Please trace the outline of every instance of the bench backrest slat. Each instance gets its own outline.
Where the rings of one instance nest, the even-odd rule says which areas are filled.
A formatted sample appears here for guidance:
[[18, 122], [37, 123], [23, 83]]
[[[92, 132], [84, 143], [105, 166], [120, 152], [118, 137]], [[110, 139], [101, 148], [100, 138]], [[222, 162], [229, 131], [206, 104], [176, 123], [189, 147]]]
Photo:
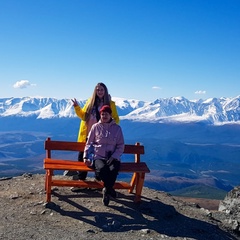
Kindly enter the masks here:
[[45, 150], [56, 150], [73, 151], [83, 151], [85, 146], [85, 143], [75, 142], [56, 141], [52, 141], [48, 140], [46, 141], [45, 142]]
[[[45, 142], [45, 149], [51, 156], [50, 151], [54, 150], [73, 151], [83, 151], [85, 146], [85, 143], [75, 142], [56, 141], [51, 141], [49, 137]], [[143, 146], [138, 143], [135, 144], [137, 145], [132, 145], [126, 144], [124, 149], [124, 153], [127, 154], [144, 154], [144, 146]], [[47, 157], [52, 157], [50, 156], [49, 156]]]

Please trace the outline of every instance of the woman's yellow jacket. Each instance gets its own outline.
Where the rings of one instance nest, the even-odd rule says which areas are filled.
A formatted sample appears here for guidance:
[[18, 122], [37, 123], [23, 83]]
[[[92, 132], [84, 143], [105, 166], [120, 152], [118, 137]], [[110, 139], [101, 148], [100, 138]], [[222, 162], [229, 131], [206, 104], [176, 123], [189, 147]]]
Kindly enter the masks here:
[[[87, 106], [90, 100], [89, 98], [83, 108], [82, 108], [79, 106], [74, 107], [75, 112], [77, 116], [81, 119], [79, 131], [78, 136], [78, 142], [86, 142], [87, 136], [87, 125], [86, 121], [83, 120], [85, 115]], [[116, 107], [115, 102], [111, 100], [110, 102], [110, 106], [112, 111], [112, 117], [118, 125], [119, 123], [119, 118]]]

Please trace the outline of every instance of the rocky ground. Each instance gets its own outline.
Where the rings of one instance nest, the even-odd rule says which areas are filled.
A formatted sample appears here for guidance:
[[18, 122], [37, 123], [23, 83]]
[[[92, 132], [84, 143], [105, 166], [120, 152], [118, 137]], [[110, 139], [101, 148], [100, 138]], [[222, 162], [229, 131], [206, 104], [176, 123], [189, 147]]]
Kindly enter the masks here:
[[46, 204], [45, 200], [44, 183], [44, 175], [37, 175], [25, 174], [22, 176], [6, 179], [1, 179], [0, 184], [0, 239], [16, 239], [20, 240], [33, 239], [88, 239], [101, 240], [114, 238], [115, 240], [132, 239], [147, 239], [151, 240], [160, 239], [194, 239], [203, 240], [240, 239], [240, 235], [233, 231], [231, 226], [225, 224], [226, 220], [226, 214], [218, 211], [216, 205], [217, 201], [177, 198], [165, 193], [146, 188], [143, 189], [143, 195], [141, 204], [137, 204], [133, 203], [133, 195], [124, 190], [120, 190], [116, 200], [111, 200], [108, 207], [104, 206], [101, 201], [101, 191], [97, 190], [84, 189], [74, 194], [69, 188], [55, 188], [52, 199], [52, 203]]

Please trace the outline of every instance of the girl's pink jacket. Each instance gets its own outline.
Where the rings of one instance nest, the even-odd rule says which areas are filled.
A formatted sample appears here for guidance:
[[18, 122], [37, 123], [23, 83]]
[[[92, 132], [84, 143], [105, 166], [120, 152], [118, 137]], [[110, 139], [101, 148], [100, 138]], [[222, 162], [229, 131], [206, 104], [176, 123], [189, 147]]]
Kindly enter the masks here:
[[91, 141], [94, 145], [95, 150], [94, 159], [107, 159], [111, 157], [120, 161], [120, 156], [123, 154], [124, 150], [124, 139], [121, 127], [112, 119], [113, 120], [109, 123], [102, 123], [101, 120], [97, 123], [93, 125], [89, 133], [88, 137], [84, 151], [84, 157], [88, 156], [87, 155], [87, 151], [91, 143]]

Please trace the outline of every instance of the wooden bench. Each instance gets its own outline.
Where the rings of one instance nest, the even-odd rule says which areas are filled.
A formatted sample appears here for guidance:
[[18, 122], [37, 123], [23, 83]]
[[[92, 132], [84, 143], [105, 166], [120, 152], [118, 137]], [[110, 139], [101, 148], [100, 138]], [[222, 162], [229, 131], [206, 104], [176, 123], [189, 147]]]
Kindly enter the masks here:
[[[54, 159], [51, 157], [52, 151], [56, 150], [65, 151], [84, 151], [85, 143], [76, 142], [60, 141], [52, 141], [49, 137], [45, 142], [46, 157], [44, 160], [44, 168], [46, 171], [45, 186], [47, 202], [51, 202], [51, 196], [52, 186], [59, 186], [63, 187], [66, 186], [70, 187], [95, 188], [103, 188], [103, 182], [99, 181], [87, 180], [57, 179], [57, 176], [54, 176], [54, 170], [86, 171], [94, 171], [93, 169], [89, 168], [82, 162], [76, 160]], [[114, 188], [117, 189], [128, 189], [128, 193], [135, 193], [134, 202], [141, 202], [141, 194], [144, 183], [145, 173], [149, 173], [150, 171], [145, 162], [140, 162], [140, 155], [144, 153], [144, 147], [138, 143], [134, 145], [125, 144], [124, 154], [134, 154], [136, 160], [132, 162], [121, 162], [121, 166], [119, 172], [132, 173], [132, 176], [130, 182], [116, 181]]]

